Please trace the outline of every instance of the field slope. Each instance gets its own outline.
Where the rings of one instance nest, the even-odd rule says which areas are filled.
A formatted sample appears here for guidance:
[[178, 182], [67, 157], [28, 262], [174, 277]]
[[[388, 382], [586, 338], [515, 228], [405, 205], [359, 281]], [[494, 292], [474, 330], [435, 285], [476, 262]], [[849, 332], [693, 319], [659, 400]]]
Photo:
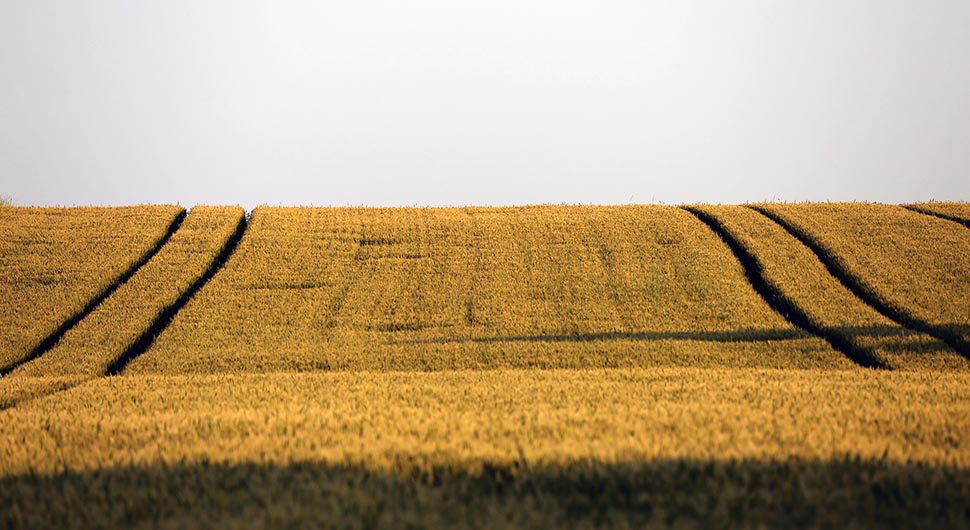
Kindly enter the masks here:
[[826, 343], [791, 325], [754, 291], [728, 247], [700, 221], [677, 207], [552, 207], [432, 209], [256, 208], [242, 243], [219, 275], [201, 290], [145, 354], [131, 364], [129, 372], [178, 374], [245, 371], [381, 370], [424, 370], [513, 367], [565, 368], [677, 365], [690, 366], [843, 367], [849, 363]]
[[[0, 209], [0, 229], [44, 241], [36, 257], [21, 235], [2, 243], [1, 262], [11, 278], [30, 278], [41, 265], [60, 272], [60, 291], [39, 280], [6, 285], [4, 336], [38, 336], [60, 327], [56, 341], [0, 378], [0, 527], [21, 528], [642, 528], [970, 528], [970, 369], [953, 345], [967, 326], [967, 230], [954, 222], [891, 205], [765, 205], [743, 206], [548, 206], [493, 208], [257, 208], [247, 219], [239, 207], [195, 207], [179, 222], [179, 207], [163, 207], [154, 232], [133, 221], [98, 230], [83, 222], [88, 210]], [[110, 257], [128, 276], [98, 275], [109, 286], [79, 318], [75, 308], [42, 317], [31, 301], [64, 305], [99, 266], [101, 247], [135, 258]], [[45, 260], [74, 255], [91, 261], [63, 270]], [[46, 215], [78, 216], [44, 225]], [[106, 247], [104, 229], [121, 241]]]

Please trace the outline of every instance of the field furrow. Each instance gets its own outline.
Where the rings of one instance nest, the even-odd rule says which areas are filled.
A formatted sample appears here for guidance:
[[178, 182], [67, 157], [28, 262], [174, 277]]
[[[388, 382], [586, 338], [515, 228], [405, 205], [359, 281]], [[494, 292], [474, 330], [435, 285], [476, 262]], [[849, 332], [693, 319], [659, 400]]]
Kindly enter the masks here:
[[959, 223], [970, 228], [970, 203], [964, 202], [931, 202], [927, 203], [918, 203], [903, 205], [908, 209], [922, 213], [939, 217]]
[[891, 205], [828, 203], [824, 204], [760, 204], [753, 207], [777, 222], [815, 252], [833, 274], [857, 296], [886, 316], [908, 327], [940, 338], [964, 357], [970, 358], [970, 271], [970, 234], [952, 222]]
[[[89, 520], [120, 514], [91, 496], [130, 484], [126, 515], [134, 520], [189, 516], [193, 507], [222, 520], [251, 503], [288, 510], [324, 510], [333, 525], [350, 524], [383, 505], [396, 517], [404, 499], [425, 503], [432, 514], [451, 506], [444, 491], [512, 516], [513, 508], [549, 523], [572, 507], [577, 517], [592, 517], [609, 507], [616, 520], [587, 522], [606, 526], [631, 524], [672, 513], [688, 517], [768, 518], [776, 524], [795, 516], [804, 525], [862, 520], [895, 523], [959, 526], [966, 523], [965, 496], [970, 485], [970, 379], [967, 373], [845, 370], [798, 370], [657, 368], [609, 370], [512, 370], [409, 373], [277, 373], [198, 376], [135, 376], [104, 378], [0, 413], [0, 439], [17, 442], [0, 445], [0, 497], [7, 522], [54, 527], [67, 506]], [[160, 508], [148, 500], [170, 487], [184, 494], [183, 505]], [[319, 505], [334, 497], [375, 499], [334, 513]], [[687, 503], [710, 501], [730, 512], [684, 513]], [[828, 513], [821, 508], [848, 498], [863, 504]], [[49, 510], [30, 510], [45, 488]], [[187, 484], [214, 488], [199, 496], [187, 494]], [[219, 505], [219, 495], [229, 495], [242, 505]], [[251, 513], [261, 522], [266, 510]], [[415, 501], [415, 489], [428, 496]]]
[[811, 250], [777, 223], [755, 210], [741, 206], [705, 206], [691, 207], [711, 217], [727, 235], [742, 245], [755, 262], [760, 275], [773, 286], [773, 295], [785, 300], [791, 309], [800, 313], [821, 336], [829, 337], [860, 364], [909, 369], [951, 369], [968, 370], [970, 364], [941, 341], [931, 336], [911, 330], [884, 316], [857, 297], [828, 271], [826, 267]]
[[99, 208], [33, 208], [0, 206], [0, 345], [0, 374], [6, 374], [52, 347], [62, 335], [91, 311], [156, 252], [178, 225], [184, 210], [176, 206], [150, 206]]
[[94, 377], [104, 375], [110, 365], [120, 359], [150, 331], [154, 322], [164, 315], [207, 271], [243, 221], [244, 211], [238, 207], [210, 207], [200, 206], [194, 208], [165, 246], [127, 281], [121, 285], [92, 312], [66, 333], [58, 343], [45, 354], [21, 366], [0, 382], [0, 391], [9, 380], [21, 377], [82, 376]]
[[848, 362], [825, 342], [798, 329], [772, 310], [747, 282], [742, 268], [728, 247], [699, 220], [679, 208], [647, 207], [549, 207], [386, 209], [261, 207], [254, 210], [246, 236], [221, 272], [190, 301], [144, 355], [133, 361], [126, 372], [168, 374], [247, 371], [382, 370], [425, 370], [527, 367], [551, 368], [656, 366], [847, 367]]
[[745, 268], [749, 280], [754, 288], [765, 300], [772, 307], [794, 325], [811, 333], [827, 341], [834, 348], [862, 367], [871, 368], [887, 368], [886, 363], [866, 351], [858, 349], [838, 334], [833, 334], [822, 326], [799, 306], [786, 296], [778, 284], [769, 276], [765, 275], [761, 261], [735, 235], [725, 227], [721, 219], [711, 214], [710, 208], [696, 205], [683, 207], [704, 222], [728, 244]]

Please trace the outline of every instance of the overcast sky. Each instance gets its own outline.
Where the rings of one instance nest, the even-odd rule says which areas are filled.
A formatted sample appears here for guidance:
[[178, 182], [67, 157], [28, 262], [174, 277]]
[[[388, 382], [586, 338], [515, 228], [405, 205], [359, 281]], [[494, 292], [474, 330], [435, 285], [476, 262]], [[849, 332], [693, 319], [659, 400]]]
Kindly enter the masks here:
[[52, 205], [158, 203], [368, 205], [487, 205], [545, 203], [670, 203], [774, 200], [970, 200], [970, 4], [967, 0], [563, 1], [200, 1], [0, 0], [0, 192], [20, 204]]

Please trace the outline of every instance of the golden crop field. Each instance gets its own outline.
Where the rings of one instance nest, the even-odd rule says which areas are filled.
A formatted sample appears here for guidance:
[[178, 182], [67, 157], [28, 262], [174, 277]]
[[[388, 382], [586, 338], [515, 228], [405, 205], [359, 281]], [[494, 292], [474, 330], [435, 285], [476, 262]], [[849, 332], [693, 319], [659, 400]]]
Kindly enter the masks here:
[[[946, 321], [959, 331], [970, 275], [963, 247], [970, 232], [956, 223], [896, 206], [853, 204], [764, 205], [744, 206], [546, 206], [483, 208], [257, 208], [246, 218], [238, 207], [194, 207], [158, 251], [36, 357], [0, 378], [0, 528], [84, 528], [968, 528], [970, 522], [970, 362], [939, 334]], [[36, 263], [27, 240], [3, 255], [4, 270], [25, 278]], [[4, 320], [4, 334], [26, 321], [32, 298], [9, 291], [5, 300], [21, 320]], [[90, 229], [60, 240], [98, 245], [105, 235]], [[141, 241], [141, 224], [113, 227], [115, 237]], [[0, 216], [44, 215], [44, 209], [3, 208]], [[66, 251], [98, 262], [102, 250]], [[9, 219], [4, 233], [27, 233]], [[76, 266], [78, 278], [101, 265]], [[65, 273], [65, 287], [85, 283]]]
[[84, 310], [89, 303], [116, 282], [162, 240], [183, 210], [175, 206], [147, 206], [108, 208], [35, 208], [0, 206], [0, 330], [0, 373], [5, 373], [28, 357], [65, 323]]
[[761, 205], [757, 207], [768, 212], [812, 242], [848, 280], [856, 284], [859, 292], [898, 316], [896, 320], [906, 320], [946, 341], [966, 357], [970, 357], [970, 282], [966, 281], [970, 276], [970, 233], [953, 222], [890, 205], [852, 203], [848, 204], [817, 204]]
[[251, 371], [378, 370], [424, 370], [513, 367], [566, 368], [676, 365], [693, 366], [827, 367], [848, 366], [843, 356], [822, 341], [796, 328], [769, 307], [747, 283], [742, 268], [726, 246], [696, 218], [677, 207], [554, 207], [421, 209], [257, 208], [239, 248], [219, 275], [192, 300], [146, 354], [133, 361], [129, 372], [174, 374]]

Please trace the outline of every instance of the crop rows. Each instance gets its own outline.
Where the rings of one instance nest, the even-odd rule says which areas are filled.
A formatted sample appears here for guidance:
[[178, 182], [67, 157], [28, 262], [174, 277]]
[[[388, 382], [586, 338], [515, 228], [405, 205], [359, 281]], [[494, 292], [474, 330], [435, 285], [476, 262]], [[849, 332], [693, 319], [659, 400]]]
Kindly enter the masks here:
[[686, 211], [670, 207], [535, 207], [488, 209], [311, 209], [259, 207], [254, 211], [245, 237], [222, 271], [182, 310], [149, 351], [131, 364], [127, 373], [162, 374], [250, 371], [375, 370], [423, 370], [512, 367], [568, 368], [671, 365], [809, 367], [847, 367], [851, 364], [821, 340], [798, 329], [774, 312], [749, 285], [737, 260], [713, 232]]
[[83, 314], [90, 304], [113, 286], [164, 240], [183, 210], [176, 206], [139, 206], [112, 208], [42, 208], [0, 207], [0, 342], [0, 371], [6, 372], [46, 346], [45, 341], [60, 330], [65, 323]]

